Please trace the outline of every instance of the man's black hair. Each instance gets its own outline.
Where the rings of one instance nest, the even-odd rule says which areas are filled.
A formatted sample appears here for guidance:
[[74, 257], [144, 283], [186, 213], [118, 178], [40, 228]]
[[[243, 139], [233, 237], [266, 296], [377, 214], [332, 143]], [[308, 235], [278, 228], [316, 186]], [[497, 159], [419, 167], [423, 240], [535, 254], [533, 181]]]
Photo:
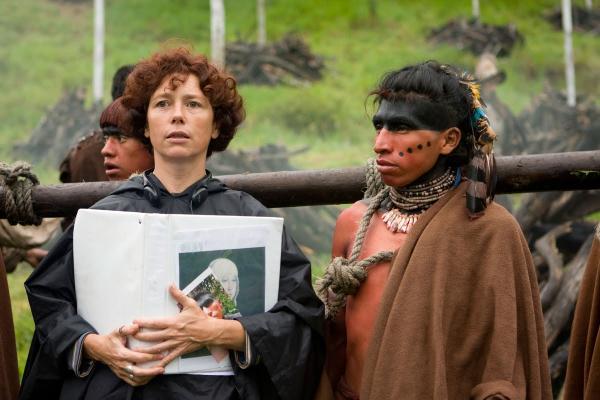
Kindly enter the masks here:
[[368, 96], [374, 96], [374, 103], [379, 104], [384, 100], [392, 102], [398, 101], [419, 103], [423, 102], [433, 106], [438, 110], [437, 115], [430, 115], [429, 118], [436, 119], [436, 122], [445, 121], [445, 129], [457, 126], [461, 131], [461, 141], [458, 147], [448, 156], [453, 165], [465, 165], [472, 156], [473, 131], [470, 120], [473, 99], [470, 91], [463, 81], [466, 77], [462, 78], [457, 69], [448, 65], [443, 65], [435, 61], [428, 61], [423, 63], [405, 67], [388, 73], [383, 76], [376, 89], [371, 92]]
[[122, 96], [124, 92], [126, 84], [126, 80], [129, 75], [133, 69], [135, 65], [125, 65], [118, 68], [113, 77], [111, 91], [111, 95], [113, 100], [117, 99], [117, 98]]

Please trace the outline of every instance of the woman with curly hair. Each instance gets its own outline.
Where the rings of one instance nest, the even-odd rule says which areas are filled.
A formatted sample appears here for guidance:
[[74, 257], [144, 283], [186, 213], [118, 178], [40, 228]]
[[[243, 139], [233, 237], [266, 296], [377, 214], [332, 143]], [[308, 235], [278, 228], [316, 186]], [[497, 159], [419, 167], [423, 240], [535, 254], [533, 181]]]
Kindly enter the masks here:
[[[169, 288], [170, 295], [182, 306], [182, 312], [172, 317], [137, 319], [130, 325], [118, 327], [108, 334], [100, 334], [76, 312], [77, 301], [73, 281], [72, 227], [26, 283], [36, 329], [21, 392], [23, 399], [295, 399], [310, 398], [314, 393], [323, 361], [322, 306], [311, 287], [310, 264], [284, 230], [282, 245], [278, 301], [272, 309], [265, 313], [230, 319], [210, 318], [195, 301], [173, 286]], [[205, 169], [206, 159], [214, 151], [225, 150], [245, 116], [242, 101], [233, 78], [209, 63], [204, 57], [180, 48], [158, 53], [138, 63], [128, 79], [123, 103], [133, 114], [133, 130], [142, 131], [151, 144], [155, 163], [154, 169], [132, 178], [110, 195], [92, 206], [96, 209], [140, 212], [215, 215], [266, 216], [270, 213], [256, 200], [246, 193], [228, 189]], [[203, 347], [221, 347], [229, 350], [233, 371], [228, 373], [164, 375], [166, 365], [178, 357]], [[125, 346], [127, 337], [157, 343], [146, 349], [130, 349]], [[147, 361], [156, 361], [151, 368], [144, 365]]]

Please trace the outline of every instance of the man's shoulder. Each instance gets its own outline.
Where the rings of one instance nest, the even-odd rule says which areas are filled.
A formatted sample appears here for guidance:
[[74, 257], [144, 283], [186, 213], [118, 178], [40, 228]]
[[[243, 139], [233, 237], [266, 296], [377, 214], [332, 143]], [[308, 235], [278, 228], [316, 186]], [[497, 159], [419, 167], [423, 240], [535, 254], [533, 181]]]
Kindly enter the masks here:
[[354, 203], [350, 206], [346, 208], [339, 214], [338, 218], [338, 222], [346, 220], [350, 220], [355, 221], [353, 220], [360, 219], [364, 215], [368, 208], [369, 204], [369, 200], [367, 199], [365, 200], [361, 200]]

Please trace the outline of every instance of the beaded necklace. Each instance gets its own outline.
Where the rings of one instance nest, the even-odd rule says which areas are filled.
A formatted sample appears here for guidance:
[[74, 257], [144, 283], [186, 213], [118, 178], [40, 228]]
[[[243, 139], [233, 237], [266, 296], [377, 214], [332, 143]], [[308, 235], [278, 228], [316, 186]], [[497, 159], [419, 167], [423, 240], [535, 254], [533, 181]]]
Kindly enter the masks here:
[[458, 180], [458, 171], [449, 167], [442, 175], [420, 184], [410, 186], [403, 188], [397, 188], [391, 187], [389, 193], [389, 199], [393, 207], [383, 214], [382, 218], [388, 230], [394, 233], [400, 232], [407, 233], [417, 221], [420, 215], [424, 212], [456, 185]]

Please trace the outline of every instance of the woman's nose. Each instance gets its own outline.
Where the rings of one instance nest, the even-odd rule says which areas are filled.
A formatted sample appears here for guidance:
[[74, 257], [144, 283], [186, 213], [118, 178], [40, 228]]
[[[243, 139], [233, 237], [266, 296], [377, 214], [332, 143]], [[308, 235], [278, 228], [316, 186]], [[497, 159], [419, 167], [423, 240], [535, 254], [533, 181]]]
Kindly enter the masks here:
[[173, 110], [172, 115], [172, 123], [178, 123], [183, 122], [183, 109], [184, 105], [180, 102], [176, 102], [173, 107], [172, 110]]

